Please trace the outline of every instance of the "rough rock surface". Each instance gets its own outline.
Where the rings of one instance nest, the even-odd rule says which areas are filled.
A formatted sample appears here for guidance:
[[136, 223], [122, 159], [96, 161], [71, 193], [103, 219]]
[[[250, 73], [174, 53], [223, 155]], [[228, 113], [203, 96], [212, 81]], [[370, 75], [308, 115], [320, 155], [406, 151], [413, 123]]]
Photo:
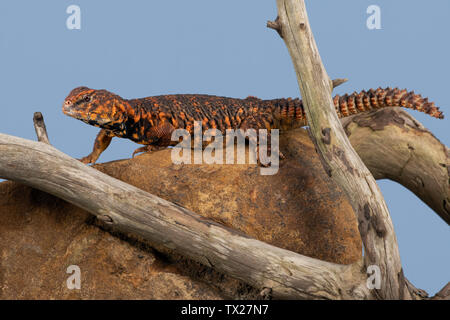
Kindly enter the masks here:
[[[258, 290], [184, 258], [173, 252], [154, 250], [152, 245], [134, 238], [105, 231], [103, 226], [92, 216], [83, 210], [45, 193], [11, 182], [0, 183], [0, 298], [5, 299], [173, 299], [194, 299], [257, 298]], [[170, 201], [175, 202], [197, 213], [274, 245], [316, 258], [338, 263], [352, 263], [361, 257], [361, 243], [354, 213], [342, 192], [328, 177], [322, 168], [313, 146], [303, 129], [282, 137], [282, 150], [286, 157], [277, 175], [261, 177], [258, 166], [249, 165], [173, 165], [170, 159], [170, 149], [139, 156], [133, 159], [100, 164], [95, 167], [108, 174]], [[78, 265], [81, 270], [82, 290], [69, 290], [66, 285], [68, 265]]]

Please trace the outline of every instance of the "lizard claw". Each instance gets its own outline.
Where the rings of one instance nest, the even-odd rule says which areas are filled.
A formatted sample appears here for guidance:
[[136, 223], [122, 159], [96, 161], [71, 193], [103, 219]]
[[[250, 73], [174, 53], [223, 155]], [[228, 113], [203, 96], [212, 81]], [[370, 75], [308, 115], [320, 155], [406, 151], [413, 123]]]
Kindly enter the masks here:
[[141, 147], [139, 148], [134, 151], [132, 155], [132, 157], [133, 159], [135, 155], [139, 153], [141, 153], [155, 151], [159, 150], [164, 148], [165, 147], [160, 147], [151, 145], [147, 145], [143, 147]]
[[134, 158], [136, 154], [137, 154], [150, 151], [148, 148], [148, 146], [143, 146], [145, 147], [141, 147], [135, 150], [132, 155], [132, 158]]
[[94, 164], [96, 161], [96, 159], [94, 159], [90, 156], [85, 156], [87, 157], [84, 157], [78, 160], [81, 162], [85, 164]]

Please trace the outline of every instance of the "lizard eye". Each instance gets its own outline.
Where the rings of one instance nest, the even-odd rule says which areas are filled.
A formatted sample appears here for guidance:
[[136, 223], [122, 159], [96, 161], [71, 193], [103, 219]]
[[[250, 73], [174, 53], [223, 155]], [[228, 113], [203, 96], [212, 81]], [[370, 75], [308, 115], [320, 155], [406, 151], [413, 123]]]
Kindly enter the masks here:
[[91, 101], [91, 97], [89, 96], [85, 96], [83, 100], [87, 102]]

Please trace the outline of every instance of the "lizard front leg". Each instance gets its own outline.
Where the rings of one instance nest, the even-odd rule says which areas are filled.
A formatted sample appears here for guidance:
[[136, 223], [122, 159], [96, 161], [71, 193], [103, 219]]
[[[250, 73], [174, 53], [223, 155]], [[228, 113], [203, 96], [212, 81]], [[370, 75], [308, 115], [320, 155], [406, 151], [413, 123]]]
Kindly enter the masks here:
[[94, 144], [93, 151], [87, 156], [80, 159], [80, 161], [86, 164], [95, 163], [96, 161], [104, 150], [108, 147], [111, 141], [114, 136], [112, 132], [108, 130], [104, 129], [101, 129], [96, 138]]

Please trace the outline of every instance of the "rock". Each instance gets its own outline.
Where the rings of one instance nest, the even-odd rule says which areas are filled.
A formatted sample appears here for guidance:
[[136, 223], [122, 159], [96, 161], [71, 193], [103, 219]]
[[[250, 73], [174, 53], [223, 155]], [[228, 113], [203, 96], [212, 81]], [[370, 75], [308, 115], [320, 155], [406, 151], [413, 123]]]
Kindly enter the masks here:
[[[218, 299], [229, 298], [246, 287], [236, 280], [227, 278], [195, 263], [180, 258], [172, 261], [144, 244], [114, 236], [94, 225], [95, 218], [83, 210], [45, 193], [13, 182], [0, 183], [0, 299]], [[81, 272], [81, 290], [68, 290], [66, 283], [70, 275], [66, 271], [69, 265], [78, 265]], [[197, 273], [183, 271], [186, 266]], [[220, 289], [220, 285], [227, 285], [229, 296], [226, 288]]]
[[[152, 245], [136, 238], [105, 231], [105, 226], [85, 211], [43, 192], [12, 182], [2, 182], [0, 188], [0, 299], [236, 299], [258, 298], [258, 290], [167, 250], [155, 250]], [[277, 175], [261, 176], [256, 165], [175, 165], [170, 161], [170, 149], [142, 155], [135, 158], [96, 165], [96, 169], [225, 225], [239, 230], [262, 241], [309, 256], [336, 263], [349, 264], [361, 258], [361, 243], [355, 216], [342, 191], [331, 181], [324, 171], [305, 130], [295, 130], [280, 138], [285, 157]], [[81, 271], [81, 290], [69, 290], [65, 282], [69, 276], [65, 271], [69, 265], [78, 265]]]

